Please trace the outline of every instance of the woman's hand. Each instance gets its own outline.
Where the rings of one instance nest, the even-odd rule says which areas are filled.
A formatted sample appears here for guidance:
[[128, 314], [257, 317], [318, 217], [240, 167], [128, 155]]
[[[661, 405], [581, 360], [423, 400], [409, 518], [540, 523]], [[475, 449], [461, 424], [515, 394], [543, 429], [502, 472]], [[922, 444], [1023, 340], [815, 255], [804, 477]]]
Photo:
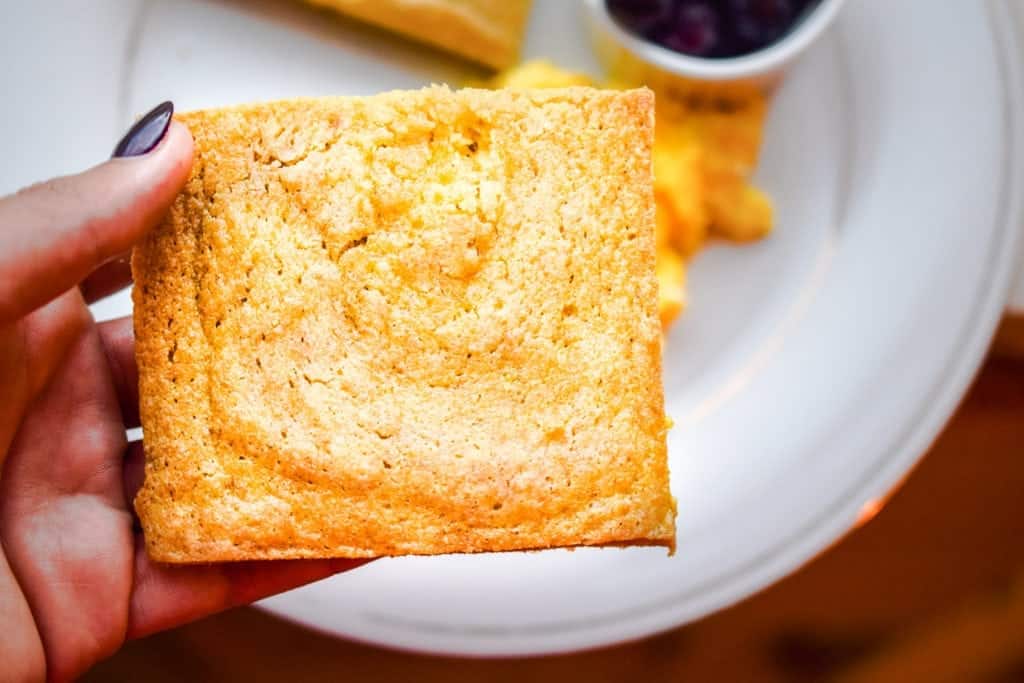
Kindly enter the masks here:
[[124, 641], [327, 576], [355, 564], [347, 561], [305, 561], [176, 567], [151, 564], [133, 527], [132, 500], [142, 478], [142, 443], [126, 443], [125, 429], [138, 426], [137, 380], [130, 318], [96, 324], [86, 304], [129, 285], [128, 253], [132, 245], [159, 222], [190, 173], [193, 151], [191, 135], [183, 125], [170, 122], [170, 105], [156, 110], [132, 130], [115, 152], [123, 155], [84, 173], [39, 184], [0, 201], [0, 625], [0, 668], [15, 680], [69, 679], [115, 651]]

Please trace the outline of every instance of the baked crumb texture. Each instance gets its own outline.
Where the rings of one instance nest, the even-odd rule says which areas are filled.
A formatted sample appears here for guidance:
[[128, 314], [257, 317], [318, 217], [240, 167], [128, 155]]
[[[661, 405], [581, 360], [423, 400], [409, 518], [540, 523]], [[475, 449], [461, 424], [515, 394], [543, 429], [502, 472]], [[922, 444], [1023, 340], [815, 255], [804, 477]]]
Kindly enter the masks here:
[[499, 69], [513, 65], [518, 59], [531, 3], [530, 0], [306, 0], [311, 4], [322, 6], [393, 31], [464, 57], [484, 65]]
[[164, 223], [137, 248], [133, 257], [135, 321], [147, 474], [136, 504], [151, 558], [176, 563], [270, 558], [347, 557], [489, 551], [608, 544], [674, 545], [675, 504], [669, 492], [658, 323], [651, 160], [653, 96], [647, 89], [621, 92], [579, 88], [527, 91], [451, 90], [437, 87], [370, 97], [297, 100], [182, 115], [197, 141], [194, 172]]

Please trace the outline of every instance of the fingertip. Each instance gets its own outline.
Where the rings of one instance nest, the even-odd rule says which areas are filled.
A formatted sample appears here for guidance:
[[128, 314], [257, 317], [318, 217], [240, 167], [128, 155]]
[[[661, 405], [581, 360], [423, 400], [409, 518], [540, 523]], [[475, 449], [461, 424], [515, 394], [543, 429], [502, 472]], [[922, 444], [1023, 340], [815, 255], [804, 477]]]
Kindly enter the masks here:
[[168, 154], [172, 157], [175, 172], [184, 182], [190, 173], [194, 158], [194, 140], [190, 131], [186, 125], [178, 120], [173, 120], [170, 126], [164, 141], [157, 151], [166, 148]]
[[194, 143], [191, 133], [185, 125], [177, 121], [173, 121], [158, 146], [143, 156], [110, 159], [106, 164], [105, 175], [109, 174], [112, 181], [107, 186], [114, 186], [127, 193], [127, 198], [121, 200], [121, 209], [107, 225], [116, 225], [121, 234], [111, 239], [110, 246], [119, 251], [127, 251], [161, 220], [190, 177], [194, 155]]
[[136, 179], [142, 188], [150, 190], [147, 194], [154, 195], [153, 199], [167, 205], [180, 191], [190, 175], [194, 157], [194, 142], [188, 127], [178, 121], [172, 121], [163, 139], [153, 151], [141, 157], [116, 158], [108, 162], [115, 167], [133, 165], [138, 169]]
[[180, 122], [173, 120], [160, 143], [150, 152], [140, 156], [115, 158], [77, 175], [54, 179], [0, 199], [0, 224], [10, 230], [0, 245], [0, 323], [11, 320], [45, 303], [78, 284], [100, 265], [127, 252], [162, 220], [189, 178], [193, 162], [194, 144], [188, 128]]

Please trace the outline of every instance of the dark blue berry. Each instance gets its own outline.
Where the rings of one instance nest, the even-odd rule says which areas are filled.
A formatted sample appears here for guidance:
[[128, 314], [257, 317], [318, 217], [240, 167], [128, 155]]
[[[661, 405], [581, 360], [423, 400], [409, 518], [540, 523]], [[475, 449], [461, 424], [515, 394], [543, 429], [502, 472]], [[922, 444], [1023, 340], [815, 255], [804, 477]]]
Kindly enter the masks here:
[[675, 0], [607, 0], [609, 11], [618, 23], [630, 31], [646, 37], [650, 36], [660, 28], [671, 23], [675, 9]]
[[752, 53], [770, 45], [785, 36], [810, 8], [821, 0], [606, 0], [612, 16], [626, 29], [670, 49], [689, 55], [713, 58], [727, 58]]
[[719, 18], [717, 12], [707, 3], [692, 3], [679, 7], [673, 24], [661, 37], [661, 42], [664, 46], [685, 54], [697, 56], [709, 56], [717, 46], [719, 35]]

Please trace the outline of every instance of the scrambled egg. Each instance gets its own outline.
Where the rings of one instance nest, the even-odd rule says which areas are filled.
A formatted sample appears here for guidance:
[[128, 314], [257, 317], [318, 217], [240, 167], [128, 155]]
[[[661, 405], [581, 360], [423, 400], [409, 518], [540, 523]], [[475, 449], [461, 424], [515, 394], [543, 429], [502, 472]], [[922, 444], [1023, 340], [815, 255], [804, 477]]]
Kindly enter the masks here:
[[[686, 264], [711, 237], [737, 242], [753, 241], [768, 235], [773, 228], [773, 208], [771, 200], [764, 192], [750, 184], [750, 176], [757, 162], [767, 105], [765, 97], [755, 96], [740, 102], [708, 102], [695, 99], [680, 101], [658, 96], [655, 140], [653, 152], [657, 214], [657, 275], [660, 286], [659, 307], [662, 325], [665, 329], [686, 306]], [[539, 88], [597, 84], [587, 76], [561, 69], [543, 60], [528, 62], [499, 74], [487, 83], [487, 87]]]

